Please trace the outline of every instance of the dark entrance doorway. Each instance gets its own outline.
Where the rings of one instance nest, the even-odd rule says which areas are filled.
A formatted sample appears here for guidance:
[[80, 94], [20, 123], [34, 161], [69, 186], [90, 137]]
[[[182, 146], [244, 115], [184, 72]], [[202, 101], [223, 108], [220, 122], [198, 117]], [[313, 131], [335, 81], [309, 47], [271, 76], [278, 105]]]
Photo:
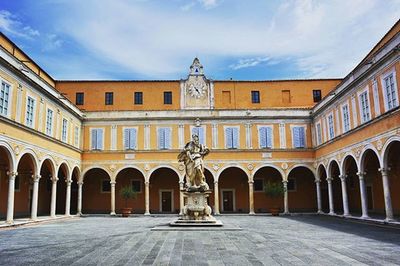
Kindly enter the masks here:
[[172, 204], [172, 191], [161, 191], [161, 212], [172, 212], [173, 209]]
[[233, 201], [234, 203], [233, 196], [233, 191], [231, 190], [225, 190], [223, 191], [222, 191], [223, 209], [224, 212], [233, 212], [234, 210]]

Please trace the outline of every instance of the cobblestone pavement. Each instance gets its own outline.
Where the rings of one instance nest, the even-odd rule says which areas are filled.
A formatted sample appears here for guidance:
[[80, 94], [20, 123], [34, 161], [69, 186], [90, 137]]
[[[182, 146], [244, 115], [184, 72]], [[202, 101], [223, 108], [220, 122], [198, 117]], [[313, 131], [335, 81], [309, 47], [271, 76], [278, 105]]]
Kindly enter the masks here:
[[239, 231], [151, 231], [151, 227], [163, 225], [171, 221], [175, 217], [137, 217], [129, 218], [89, 217], [0, 231], [0, 265], [363, 265], [383, 265], [400, 264], [400, 229], [386, 228], [374, 225], [368, 225], [331, 217], [309, 216], [278, 217], [262, 216], [223, 216], [217, 217], [228, 225], [243, 228]]

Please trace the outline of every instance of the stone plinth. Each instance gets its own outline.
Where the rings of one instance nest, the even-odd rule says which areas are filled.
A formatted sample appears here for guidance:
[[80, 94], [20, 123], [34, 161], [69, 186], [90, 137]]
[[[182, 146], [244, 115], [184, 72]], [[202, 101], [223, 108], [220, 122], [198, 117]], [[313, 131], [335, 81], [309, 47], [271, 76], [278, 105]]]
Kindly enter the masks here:
[[222, 222], [217, 220], [211, 215], [212, 211], [210, 206], [207, 203], [207, 199], [212, 192], [208, 190], [204, 192], [187, 192], [186, 190], [182, 192], [185, 199], [185, 204], [183, 210], [183, 215], [179, 219], [175, 221], [170, 223], [170, 226], [223, 226]]

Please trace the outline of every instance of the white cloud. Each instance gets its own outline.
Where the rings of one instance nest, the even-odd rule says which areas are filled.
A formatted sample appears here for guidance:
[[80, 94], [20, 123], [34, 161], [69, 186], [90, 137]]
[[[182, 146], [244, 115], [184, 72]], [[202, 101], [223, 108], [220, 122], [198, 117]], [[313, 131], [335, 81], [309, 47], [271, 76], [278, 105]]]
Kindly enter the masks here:
[[267, 58], [255, 58], [241, 59], [236, 63], [235, 64], [231, 64], [229, 67], [235, 70], [241, 69], [242, 68], [246, 68], [256, 66], [263, 62], [266, 62], [270, 59], [266, 57]]
[[218, 3], [221, 1], [213, 0], [198, 0], [198, 1], [204, 8], [209, 9], [214, 8], [221, 3]]
[[40, 35], [39, 31], [34, 29], [27, 25], [25, 25], [20, 21], [18, 17], [9, 12], [5, 10], [0, 10], [0, 29], [6, 33], [19, 37], [27, 38], [30, 39], [34, 37], [36, 37]]
[[57, 49], [61, 47], [63, 43], [63, 39], [62, 41], [56, 34], [48, 34], [45, 36], [44, 45], [41, 51], [52, 51]]

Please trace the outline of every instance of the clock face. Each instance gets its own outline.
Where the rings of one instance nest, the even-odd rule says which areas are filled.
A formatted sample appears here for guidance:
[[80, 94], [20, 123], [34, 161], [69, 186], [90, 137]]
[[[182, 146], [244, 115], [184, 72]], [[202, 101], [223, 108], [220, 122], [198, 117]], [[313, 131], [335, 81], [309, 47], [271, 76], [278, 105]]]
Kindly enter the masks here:
[[205, 86], [204, 84], [200, 82], [195, 82], [197, 83], [192, 83], [189, 87], [188, 91], [191, 96], [196, 98], [200, 98], [204, 96], [205, 94]]

